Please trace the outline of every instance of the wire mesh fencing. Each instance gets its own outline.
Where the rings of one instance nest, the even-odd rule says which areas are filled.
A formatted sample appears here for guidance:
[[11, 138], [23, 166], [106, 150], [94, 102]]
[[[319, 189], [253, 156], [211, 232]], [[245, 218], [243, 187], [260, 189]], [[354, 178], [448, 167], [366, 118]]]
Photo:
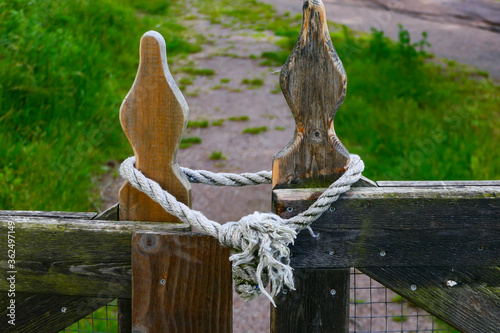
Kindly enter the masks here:
[[436, 332], [459, 333], [457, 331], [394, 292], [355, 269], [351, 269], [350, 308], [350, 332], [363, 333], [367, 332], [380, 333], [389, 333], [393, 332], [404, 333], [431, 332]]
[[117, 300], [115, 300], [84, 318], [68, 327], [59, 333], [73, 332], [84, 333], [118, 333], [118, 317]]
[[[459, 333], [458, 331], [450, 327], [436, 318], [382, 285], [355, 269], [351, 269], [350, 307], [350, 332], [361, 333], [415, 333], [426, 332]], [[117, 308], [117, 299], [109, 304], [60, 332], [97, 333], [118, 333]]]

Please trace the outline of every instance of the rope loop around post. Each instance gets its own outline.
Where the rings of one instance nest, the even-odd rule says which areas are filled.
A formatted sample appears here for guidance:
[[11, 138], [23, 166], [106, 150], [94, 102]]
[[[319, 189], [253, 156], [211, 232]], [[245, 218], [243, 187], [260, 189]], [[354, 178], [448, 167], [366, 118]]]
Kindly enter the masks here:
[[[337, 180], [305, 211], [289, 219], [283, 219], [274, 213], [262, 213], [258, 212], [245, 216], [236, 222], [229, 222], [222, 225], [205, 217], [201, 212], [193, 210], [162, 189], [159, 184], [143, 175], [141, 171], [135, 169], [135, 157], [130, 157], [124, 161], [120, 167], [120, 175], [135, 188], [149, 196], [153, 200], [158, 203], [170, 214], [176, 216], [180, 220], [219, 240], [220, 244], [232, 249], [230, 258], [237, 292], [244, 300], [250, 300], [255, 298], [261, 293], [267, 296], [275, 306], [273, 299], [284, 287], [294, 290], [293, 271], [290, 265], [290, 254], [289, 245], [293, 244], [298, 232], [309, 227], [316, 220], [338, 199], [341, 194], [347, 192], [353, 184], [359, 180], [364, 169], [364, 163], [358, 155], [351, 154], [347, 171]], [[257, 173], [233, 174], [218, 174], [203, 170], [199, 171], [181, 168], [190, 181], [219, 186], [240, 186], [271, 183], [271, 172], [263, 171]], [[270, 283], [270, 290], [269, 294], [265, 289]]]

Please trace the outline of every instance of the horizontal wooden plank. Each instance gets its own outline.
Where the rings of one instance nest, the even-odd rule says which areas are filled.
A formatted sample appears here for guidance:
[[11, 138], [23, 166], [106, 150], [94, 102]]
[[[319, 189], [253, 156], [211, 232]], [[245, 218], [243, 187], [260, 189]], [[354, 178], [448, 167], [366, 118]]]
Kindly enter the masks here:
[[50, 211], [30, 211], [8, 210], [0, 210], [0, 217], [34, 217], [54, 218], [71, 219], [92, 219], [98, 215], [97, 213], [93, 212], [72, 212]]
[[373, 267], [359, 269], [363, 272], [383, 284], [430, 313], [445, 321], [462, 332], [467, 333], [497, 333], [500, 326], [500, 267], [396, 267], [384, 268]]
[[[88, 220], [18, 216], [0, 216], [0, 234], [6, 235], [10, 225], [15, 226], [16, 248], [16, 264], [17, 276], [21, 277], [16, 282], [16, 291], [21, 292], [89, 296], [105, 298], [131, 298], [131, 239], [133, 231], [176, 232], [188, 231], [189, 227], [183, 224]], [[0, 255], [0, 291], [8, 290], [8, 282], [5, 278], [7, 274], [7, 250]]]
[[500, 186], [500, 180], [485, 180], [481, 181], [473, 180], [468, 181], [376, 181], [377, 186], [382, 187], [430, 187], [465, 186]]
[[[114, 298], [100, 298], [73, 296], [37, 294], [29, 294], [16, 292], [15, 298], [8, 297], [7, 293], [0, 293], [0, 315], [2, 319], [0, 322], [0, 332], [7, 333], [30, 333], [34, 332], [55, 333], [60, 331], [105, 305], [111, 302]], [[12, 306], [10, 302], [11, 298], [15, 300], [13, 317], [8, 317], [12, 310], [7, 307]], [[15, 325], [12, 325], [8, 322], [14, 318]]]
[[[326, 212], [312, 226], [313, 230], [320, 235], [314, 239], [306, 232], [300, 233], [292, 249], [292, 266], [296, 268], [380, 267], [403, 266], [469, 266], [500, 265], [500, 187], [492, 186], [448, 186], [444, 187], [413, 187], [409, 188], [397, 187], [354, 188], [332, 205], [332, 209]], [[273, 190], [273, 201], [277, 212], [284, 218], [288, 218], [306, 209], [323, 192], [313, 189], [287, 190]]]

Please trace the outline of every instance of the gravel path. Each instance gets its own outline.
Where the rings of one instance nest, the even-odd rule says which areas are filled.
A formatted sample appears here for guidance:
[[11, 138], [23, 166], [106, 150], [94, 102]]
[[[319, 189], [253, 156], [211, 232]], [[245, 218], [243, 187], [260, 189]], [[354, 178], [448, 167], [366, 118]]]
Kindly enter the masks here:
[[[328, 19], [336, 23], [343, 24], [355, 30], [368, 31], [372, 28], [384, 31], [387, 36], [396, 40], [398, 36], [398, 22], [410, 32], [412, 40], [420, 40], [424, 31], [428, 32], [428, 40], [432, 45], [429, 51], [437, 56], [452, 59], [490, 73], [495, 80], [500, 79], [500, 1], [491, 0], [345, 0], [323, 0], [326, 6]], [[281, 12], [288, 11], [292, 13], [301, 12], [302, 0], [262, 0], [273, 5]]]

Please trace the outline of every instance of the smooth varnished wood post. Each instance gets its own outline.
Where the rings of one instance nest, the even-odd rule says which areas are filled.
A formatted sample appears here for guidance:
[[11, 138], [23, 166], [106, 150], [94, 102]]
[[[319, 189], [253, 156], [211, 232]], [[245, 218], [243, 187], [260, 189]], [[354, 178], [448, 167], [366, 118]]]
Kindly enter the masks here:
[[221, 247], [217, 240], [207, 235], [187, 234], [171, 235], [173, 234], [141, 233], [134, 234], [132, 245], [133, 289], [133, 332], [142, 333], [150, 332], [209, 333], [228, 333], [232, 331], [232, 294], [231, 271], [228, 259], [230, 249]]
[[[304, 0], [303, 5], [303, 23], [297, 43], [281, 71], [280, 82], [282, 90], [296, 122], [296, 132], [289, 144], [276, 154], [273, 163], [273, 189], [316, 187], [327, 187], [344, 173], [349, 162], [349, 153], [337, 137], [334, 128], [334, 116], [343, 102], [346, 92], [347, 78], [342, 64], [332, 44], [327, 24], [325, 8], [321, 0]], [[271, 331], [276, 333], [295, 332], [332, 332], [341, 333], [349, 331], [349, 296], [350, 274], [349, 268], [341, 269], [298, 269], [294, 271], [296, 290], [287, 292], [276, 298], [277, 307], [271, 310]]]
[[[178, 146], [187, 123], [188, 113], [188, 107], [186, 102], [169, 71], [167, 62], [165, 41], [159, 33], [150, 30], [142, 36], [140, 47], [140, 64], [134, 84], [124, 100], [120, 109], [120, 121], [133, 149], [136, 160], [136, 168], [149, 178], [154, 180], [176, 197], [178, 201], [190, 205], [190, 183], [180, 170], [176, 158]], [[177, 218], [167, 213], [156, 203], [143, 193], [134, 188], [127, 182], [121, 189], [119, 195], [119, 212], [120, 220], [150, 221], [157, 222], [178, 222]]]
[[[232, 332], [232, 296], [231, 269], [229, 259], [229, 249], [221, 247], [217, 240], [207, 236], [190, 233], [176, 234], [164, 232], [137, 232], [132, 235], [132, 299], [131, 330], [136, 333], [155, 332]], [[140, 45], [140, 64], [134, 84], [123, 102], [120, 111], [121, 124], [133, 148], [136, 160], [136, 167], [149, 178], [156, 181], [179, 201], [190, 206], [190, 185], [177, 164], [176, 156], [181, 137], [187, 125], [188, 106], [169, 71], [167, 61], [165, 41], [159, 33], [151, 31], [143, 35]], [[166, 213], [162, 207], [127, 183], [121, 189], [119, 195], [119, 219], [126, 220], [178, 223], [178, 219]], [[120, 330], [126, 333], [130, 323], [127, 311], [130, 305], [122, 301], [119, 306], [121, 315]]]

